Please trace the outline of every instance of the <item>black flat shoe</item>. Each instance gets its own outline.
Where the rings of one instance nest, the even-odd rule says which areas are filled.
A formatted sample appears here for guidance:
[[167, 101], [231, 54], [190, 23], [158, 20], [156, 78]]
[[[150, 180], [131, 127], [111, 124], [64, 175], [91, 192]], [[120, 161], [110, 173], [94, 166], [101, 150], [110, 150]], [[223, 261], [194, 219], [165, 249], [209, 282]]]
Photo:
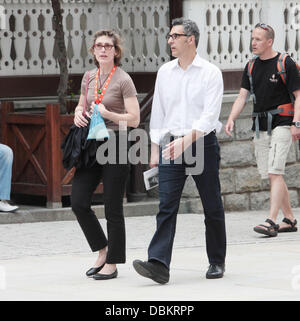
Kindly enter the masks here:
[[96, 280], [106, 280], [115, 278], [119, 275], [118, 274], [117, 268], [113, 273], [109, 274], [105, 274], [97, 273], [92, 277]]
[[99, 267], [94, 268], [96, 267], [94, 267], [90, 268], [86, 273], [86, 276], [90, 277], [94, 275], [98, 272], [104, 267], [105, 263]]
[[210, 264], [209, 268], [206, 274], [206, 278], [209, 279], [211, 279], [222, 278], [225, 271], [225, 264]]
[[144, 277], [149, 278], [158, 283], [163, 284], [167, 283], [169, 280], [169, 269], [163, 264], [157, 261], [146, 261], [137, 260], [133, 261], [133, 266], [137, 273]]

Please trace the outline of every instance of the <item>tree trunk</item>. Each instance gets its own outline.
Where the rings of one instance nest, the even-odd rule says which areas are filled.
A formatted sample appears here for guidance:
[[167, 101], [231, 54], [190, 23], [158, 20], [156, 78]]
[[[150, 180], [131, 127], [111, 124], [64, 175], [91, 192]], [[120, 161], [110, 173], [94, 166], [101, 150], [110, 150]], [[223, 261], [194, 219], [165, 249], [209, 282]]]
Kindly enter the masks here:
[[64, 33], [62, 20], [62, 16], [60, 0], [51, 0], [53, 11], [54, 12], [53, 19], [53, 27], [55, 31], [55, 40], [58, 50], [58, 60], [60, 68], [60, 80], [57, 92], [60, 105], [60, 109], [61, 113], [66, 113], [66, 96], [68, 84], [68, 77], [67, 56], [66, 47], [64, 39]]

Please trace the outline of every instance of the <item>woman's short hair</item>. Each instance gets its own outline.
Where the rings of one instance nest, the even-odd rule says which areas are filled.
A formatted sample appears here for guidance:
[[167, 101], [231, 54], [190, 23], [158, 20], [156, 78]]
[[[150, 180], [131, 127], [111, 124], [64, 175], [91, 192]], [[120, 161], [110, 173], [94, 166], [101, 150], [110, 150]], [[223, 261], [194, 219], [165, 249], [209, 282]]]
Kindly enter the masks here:
[[98, 37], [105, 36], [106, 36], [112, 39], [115, 49], [116, 54], [114, 58], [114, 63], [117, 67], [121, 64], [121, 60], [123, 55], [122, 40], [119, 34], [117, 33], [113, 30], [101, 30], [99, 31], [98, 31], [94, 34], [93, 43], [90, 49], [89, 50], [93, 56], [94, 58], [94, 62], [97, 67], [99, 67], [99, 64], [94, 54], [94, 46], [96, 41]]

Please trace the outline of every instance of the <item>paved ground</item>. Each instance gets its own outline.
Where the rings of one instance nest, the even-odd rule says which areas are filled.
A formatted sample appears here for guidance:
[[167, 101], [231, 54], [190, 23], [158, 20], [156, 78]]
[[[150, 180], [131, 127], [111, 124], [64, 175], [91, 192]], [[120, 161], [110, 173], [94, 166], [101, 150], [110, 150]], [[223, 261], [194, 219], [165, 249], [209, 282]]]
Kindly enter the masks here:
[[[62, 221], [0, 225], [0, 301], [13, 300], [92, 300], [111, 301], [128, 300], [132, 301], [181, 300], [193, 300], [197, 301], [216, 300], [300, 300], [300, 232], [279, 234], [276, 238], [265, 237], [253, 232], [253, 226], [264, 221], [267, 215], [267, 211], [253, 212], [226, 213], [228, 246], [227, 251], [226, 272], [223, 279], [207, 280], [205, 276], [208, 265], [205, 249], [203, 214], [179, 214], [171, 270], [170, 282], [165, 285], [159, 285], [136, 274], [132, 266], [132, 261], [137, 258], [146, 259], [147, 248], [155, 228], [155, 216], [126, 217], [127, 237], [127, 263], [118, 266], [119, 278], [108, 281], [96, 281], [85, 277], [85, 272], [94, 262], [97, 254], [91, 253], [84, 237], [76, 221]], [[300, 218], [300, 207], [294, 211], [297, 218]], [[100, 219], [101, 223], [105, 226], [105, 220]]]

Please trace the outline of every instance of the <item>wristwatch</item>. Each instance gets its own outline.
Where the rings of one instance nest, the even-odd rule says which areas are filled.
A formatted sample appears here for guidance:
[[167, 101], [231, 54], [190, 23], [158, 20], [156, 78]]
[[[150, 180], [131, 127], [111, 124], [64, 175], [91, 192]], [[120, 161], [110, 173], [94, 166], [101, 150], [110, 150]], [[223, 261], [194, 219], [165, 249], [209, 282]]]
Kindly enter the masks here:
[[297, 122], [292, 122], [291, 126], [292, 125], [293, 125], [298, 128], [300, 128], [300, 121], [295, 121]]

